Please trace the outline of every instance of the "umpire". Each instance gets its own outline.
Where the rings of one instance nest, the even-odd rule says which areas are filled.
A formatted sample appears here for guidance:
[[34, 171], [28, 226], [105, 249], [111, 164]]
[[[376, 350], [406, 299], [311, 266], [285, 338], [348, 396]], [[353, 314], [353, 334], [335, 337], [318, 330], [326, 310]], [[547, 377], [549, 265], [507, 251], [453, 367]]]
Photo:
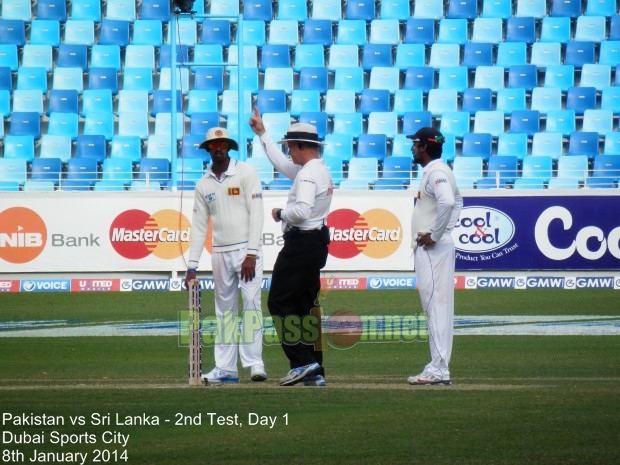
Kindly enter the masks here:
[[[282, 223], [284, 245], [279, 253], [274, 266], [268, 300], [268, 308], [273, 317], [283, 323], [278, 330], [284, 352], [290, 362], [290, 372], [279, 381], [281, 386], [303, 385], [310, 386], [326, 386], [322, 364], [322, 351], [314, 343], [298, 337], [291, 340], [283, 331], [287, 326], [287, 322], [301, 322], [303, 335], [304, 319], [308, 320], [320, 292], [320, 270], [325, 266], [328, 254], [329, 231], [325, 224], [332, 200], [333, 183], [328, 169], [319, 155], [319, 146], [323, 145], [314, 126], [302, 123], [291, 124], [282, 141], [277, 142], [288, 148], [289, 159], [266, 132], [259, 110], [255, 108], [249, 123], [253, 131], [259, 136], [265, 152], [277, 171], [293, 181], [285, 208], [273, 208], [271, 213], [274, 221]], [[320, 337], [320, 324], [315, 329]]]

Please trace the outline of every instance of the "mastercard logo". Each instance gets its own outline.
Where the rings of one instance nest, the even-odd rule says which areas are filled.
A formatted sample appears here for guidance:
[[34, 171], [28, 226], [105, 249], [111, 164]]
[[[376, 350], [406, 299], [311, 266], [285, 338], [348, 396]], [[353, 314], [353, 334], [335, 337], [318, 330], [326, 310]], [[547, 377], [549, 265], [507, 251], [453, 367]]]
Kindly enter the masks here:
[[109, 238], [112, 246], [117, 253], [123, 257], [135, 260], [142, 259], [150, 255], [163, 259], [174, 259], [184, 254], [189, 247], [190, 233], [190, 222], [183, 214], [176, 210], [167, 209], [151, 214], [137, 209], [133, 209], [122, 212], [114, 219], [109, 229]]
[[0, 259], [4, 260], [10, 263], [19, 264], [30, 262], [39, 256], [45, 247], [47, 240], [47, 229], [45, 224], [41, 217], [34, 211], [23, 207], [14, 207], [0, 212]]
[[403, 232], [401, 223], [396, 216], [389, 211], [382, 209], [372, 209], [361, 214], [351, 209], [340, 209], [331, 212], [327, 218], [327, 225], [330, 231], [331, 242], [329, 248], [329, 254], [337, 258], [346, 259], [362, 254], [371, 258], [381, 259], [389, 256], [396, 252], [402, 241]]

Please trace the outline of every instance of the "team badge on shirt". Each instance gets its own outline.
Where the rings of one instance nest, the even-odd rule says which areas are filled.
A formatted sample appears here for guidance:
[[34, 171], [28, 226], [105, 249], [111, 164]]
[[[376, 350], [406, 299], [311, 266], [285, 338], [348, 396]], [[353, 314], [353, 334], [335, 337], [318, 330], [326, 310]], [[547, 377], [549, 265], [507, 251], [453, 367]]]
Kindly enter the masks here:
[[236, 196], [240, 195], [240, 188], [238, 187], [229, 187], [228, 190], [228, 195], [231, 196]]
[[262, 199], [262, 193], [255, 193], [253, 194], [252, 195], [252, 199]]
[[205, 196], [205, 202], [207, 203], [211, 203], [215, 201], [216, 199], [216, 194], [213, 192], [206, 195]]

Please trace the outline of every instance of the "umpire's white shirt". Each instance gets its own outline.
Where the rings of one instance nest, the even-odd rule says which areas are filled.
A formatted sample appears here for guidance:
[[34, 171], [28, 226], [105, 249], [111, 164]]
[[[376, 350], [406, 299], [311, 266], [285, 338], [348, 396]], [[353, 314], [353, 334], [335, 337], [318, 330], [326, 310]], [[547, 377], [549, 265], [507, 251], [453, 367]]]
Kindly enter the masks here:
[[261, 244], [264, 215], [262, 192], [262, 188], [258, 174], [253, 167], [245, 163], [231, 159], [228, 169], [219, 180], [210, 169], [198, 182], [195, 189], [195, 199], [193, 211], [192, 230], [189, 253], [189, 268], [196, 268], [206, 241], [209, 218], [212, 218], [213, 236], [213, 252], [222, 252], [247, 248], [248, 253], [257, 254]]

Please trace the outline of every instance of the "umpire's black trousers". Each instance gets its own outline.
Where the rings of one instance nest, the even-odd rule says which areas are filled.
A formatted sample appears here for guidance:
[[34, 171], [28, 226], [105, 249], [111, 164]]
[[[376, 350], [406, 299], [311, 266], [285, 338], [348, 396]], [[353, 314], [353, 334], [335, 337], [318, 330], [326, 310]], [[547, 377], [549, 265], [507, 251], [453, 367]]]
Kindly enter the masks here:
[[[325, 226], [320, 230], [303, 231], [295, 228], [284, 234], [284, 245], [277, 257], [272, 274], [272, 280], [268, 297], [268, 306], [271, 316], [284, 322], [287, 316], [296, 315], [301, 319], [310, 315], [320, 292], [320, 271], [325, 265], [328, 253], [329, 233]], [[322, 352], [319, 346], [311, 342], [291, 340], [282, 334], [282, 326], [276, 325], [285, 355], [289, 358], [291, 368], [302, 366], [315, 362], [322, 366]], [[318, 374], [325, 375], [322, 367]]]

